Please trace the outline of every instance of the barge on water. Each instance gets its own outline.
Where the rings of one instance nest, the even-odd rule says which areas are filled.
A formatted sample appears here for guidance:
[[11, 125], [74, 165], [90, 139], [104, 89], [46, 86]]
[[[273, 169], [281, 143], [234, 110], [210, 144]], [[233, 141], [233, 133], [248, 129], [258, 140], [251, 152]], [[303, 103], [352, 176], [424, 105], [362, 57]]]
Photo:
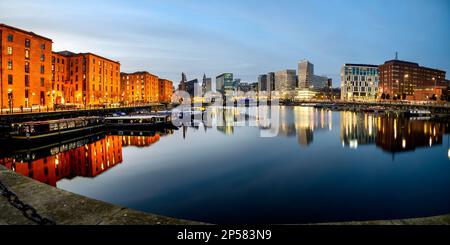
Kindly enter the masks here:
[[11, 125], [12, 129], [9, 135], [9, 138], [19, 141], [48, 140], [57, 139], [64, 137], [72, 137], [76, 135], [83, 135], [98, 131], [100, 128], [104, 127], [104, 123], [101, 117], [80, 117], [76, 118], [44, 121], [36, 121], [17, 123]]
[[105, 118], [105, 123], [108, 128], [115, 128], [128, 129], [133, 128], [131, 129], [138, 128], [169, 128], [174, 127], [172, 123], [171, 116], [169, 115], [134, 115], [136, 116], [131, 116], [109, 117]]

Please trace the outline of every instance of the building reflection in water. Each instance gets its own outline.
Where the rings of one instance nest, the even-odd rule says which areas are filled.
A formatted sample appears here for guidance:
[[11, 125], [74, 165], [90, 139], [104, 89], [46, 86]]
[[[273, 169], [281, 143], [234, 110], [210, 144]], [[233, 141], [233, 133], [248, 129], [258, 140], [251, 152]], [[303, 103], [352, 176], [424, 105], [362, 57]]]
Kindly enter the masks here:
[[280, 125], [279, 132], [281, 136], [292, 137], [297, 135], [297, 140], [299, 145], [306, 147], [312, 143], [314, 139], [314, 131], [331, 131], [333, 123], [332, 122], [332, 112], [322, 109], [317, 109], [310, 107], [295, 107], [291, 109], [284, 107], [280, 109]]
[[413, 151], [418, 147], [430, 147], [443, 144], [443, 135], [449, 132], [447, 123], [424, 120], [418, 120], [392, 116], [350, 112], [340, 112], [340, 130], [341, 142], [344, 147], [357, 148], [361, 145], [374, 144], [385, 151], [393, 153], [398, 152]]
[[296, 107], [293, 109], [294, 117], [295, 131], [297, 136], [298, 144], [302, 146], [306, 146], [310, 145], [313, 141], [314, 137], [314, 131], [317, 130], [321, 131], [326, 130], [332, 131], [332, 112], [322, 109], [316, 109], [309, 107]]
[[[53, 186], [61, 179], [71, 179], [78, 176], [93, 178], [123, 162], [122, 153], [123, 147], [131, 146], [138, 147], [148, 147], [160, 140], [160, 133], [156, 133], [151, 136], [115, 135], [105, 135], [104, 133], [94, 136], [90, 136], [80, 140], [55, 147], [39, 149], [40, 150], [19, 150], [11, 156], [0, 158], [0, 164], [21, 174]], [[173, 131], [168, 131], [167, 133], [173, 133]]]
[[[388, 152], [397, 152], [414, 150], [418, 147], [428, 147], [442, 144], [443, 140], [443, 135], [449, 132], [448, 127], [448, 123], [438, 122], [427, 120], [418, 120], [379, 114], [344, 111], [338, 112], [340, 119], [340, 141], [343, 147], [348, 147], [354, 149], [364, 145], [374, 145]], [[314, 139], [314, 133], [320, 131], [333, 131], [333, 112], [329, 110], [306, 107], [279, 107], [279, 114], [280, 118], [279, 125], [279, 136], [284, 137], [297, 137], [298, 145], [306, 147], [313, 143]], [[270, 118], [271, 110], [257, 110], [253, 112], [248, 108], [216, 108], [212, 114], [213, 126], [209, 126], [208, 128], [216, 127], [218, 131], [228, 135], [233, 135], [235, 131], [235, 126], [259, 126], [260, 129], [266, 129], [270, 127], [270, 122], [264, 119]], [[206, 131], [207, 126], [204, 125]]]
[[376, 142], [376, 138], [377, 134], [376, 129], [379, 122], [376, 116], [372, 114], [351, 112], [349, 110], [344, 112], [340, 112], [340, 136], [341, 142], [344, 147], [349, 147], [355, 149], [360, 145], [373, 144]]
[[[311, 107], [296, 107], [292, 108], [288, 107], [279, 107], [279, 126], [278, 135], [286, 137], [292, 137], [297, 136], [299, 144], [303, 146], [307, 146], [313, 142], [313, 132], [316, 130], [331, 130], [333, 125], [332, 120], [332, 112], [324, 109], [315, 109]], [[216, 108], [212, 110], [211, 117], [212, 125], [207, 128], [215, 127], [218, 131], [228, 135], [233, 135], [235, 131], [235, 127], [256, 126], [263, 130], [270, 130], [272, 121], [271, 118], [273, 114], [269, 107], [247, 108]], [[205, 123], [205, 129], [207, 127]]]
[[377, 137], [376, 144], [384, 150], [390, 152], [412, 151], [419, 147], [431, 147], [437, 145], [442, 145], [443, 141], [443, 135], [448, 132], [448, 128], [447, 124], [423, 120], [408, 120], [403, 118], [386, 117], [379, 119], [380, 124], [377, 130]]

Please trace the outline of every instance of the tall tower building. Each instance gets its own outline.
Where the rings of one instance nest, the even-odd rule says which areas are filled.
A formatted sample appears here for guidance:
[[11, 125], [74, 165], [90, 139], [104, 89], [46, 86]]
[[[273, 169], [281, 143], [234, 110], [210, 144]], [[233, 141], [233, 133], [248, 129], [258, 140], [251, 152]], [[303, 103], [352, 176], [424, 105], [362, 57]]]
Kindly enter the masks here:
[[259, 91], [270, 91], [270, 89], [268, 85], [268, 82], [267, 75], [265, 74], [261, 75], [259, 75], [258, 78], [258, 85]]
[[187, 79], [185, 74], [183, 71], [182, 76], [182, 78], [179, 85], [178, 90], [182, 91], [186, 91], [186, 85]]
[[208, 92], [211, 92], [212, 90], [212, 80], [211, 78], [207, 78], [206, 75], [207, 74], [204, 74], [203, 79], [203, 83], [202, 87], [203, 93], [204, 94]]
[[298, 87], [303, 89], [308, 88], [311, 86], [313, 77], [314, 75], [314, 65], [307, 60], [302, 60], [298, 65]]

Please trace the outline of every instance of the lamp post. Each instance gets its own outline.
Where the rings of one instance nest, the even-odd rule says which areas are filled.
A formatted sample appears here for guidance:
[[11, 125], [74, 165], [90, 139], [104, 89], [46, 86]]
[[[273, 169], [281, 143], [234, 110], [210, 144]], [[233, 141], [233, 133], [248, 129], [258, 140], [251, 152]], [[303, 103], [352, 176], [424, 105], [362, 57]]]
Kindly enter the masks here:
[[437, 80], [434, 76], [432, 79], [434, 82], [434, 89], [433, 94], [435, 94], [437, 99]]
[[55, 95], [56, 91], [54, 90], [52, 90], [52, 95], [51, 93], [52, 99], [52, 105], [54, 112], [56, 108], [55, 105], [55, 101], [56, 103], [55, 99]]
[[33, 110], [33, 106], [35, 93], [33, 91], [32, 95], [31, 106], [31, 113]]
[[13, 91], [10, 87], [10, 89], [8, 89], [8, 101], [10, 112], [12, 115], [13, 113]]

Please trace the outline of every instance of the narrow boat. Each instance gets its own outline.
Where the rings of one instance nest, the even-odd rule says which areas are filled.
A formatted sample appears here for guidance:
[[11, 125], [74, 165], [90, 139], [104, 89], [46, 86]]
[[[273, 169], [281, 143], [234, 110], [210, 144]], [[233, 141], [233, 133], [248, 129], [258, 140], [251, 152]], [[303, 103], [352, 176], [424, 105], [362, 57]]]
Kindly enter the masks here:
[[84, 134], [96, 131], [100, 128], [104, 126], [103, 120], [99, 117], [80, 117], [76, 118], [66, 119], [43, 121], [33, 121], [29, 122], [15, 123], [11, 125], [12, 129], [10, 133], [10, 138], [14, 140], [26, 141], [35, 140], [46, 140], [58, 138], [64, 136], [72, 136], [78, 134]]
[[370, 113], [381, 113], [385, 112], [385, 109], [383, 107], [379, 106], [370, 106], [372, 107], [368, 107], [362, 110], [365, 112]]
[[412, 117], [430, 117], [432, 115], [431, 111], [427, 110], [421, 110], [411, 109], [406, 112], [406, 114], [407, 116]]
[[107, 127], [131, 128], [152, 128], [157, 127], [161, 128], [173, 126], [172, 124], [171, 115], [137, 115], [135, 116], [109, 117], [105, 118], [105, 123]]

